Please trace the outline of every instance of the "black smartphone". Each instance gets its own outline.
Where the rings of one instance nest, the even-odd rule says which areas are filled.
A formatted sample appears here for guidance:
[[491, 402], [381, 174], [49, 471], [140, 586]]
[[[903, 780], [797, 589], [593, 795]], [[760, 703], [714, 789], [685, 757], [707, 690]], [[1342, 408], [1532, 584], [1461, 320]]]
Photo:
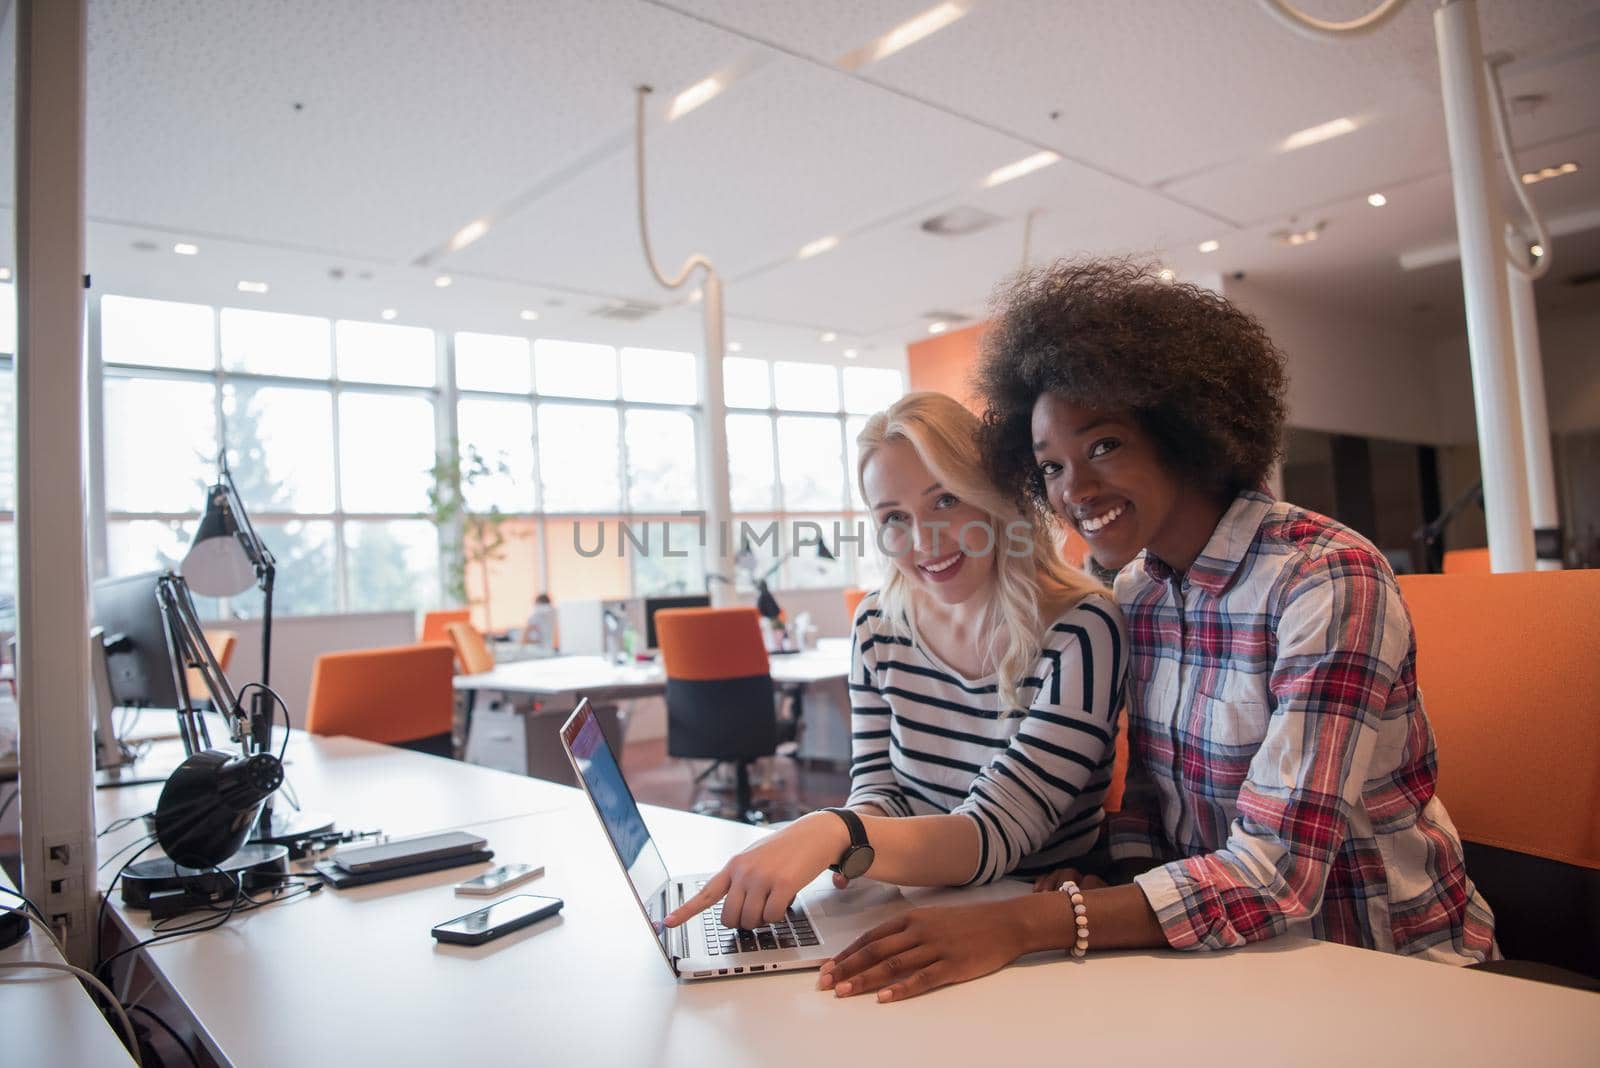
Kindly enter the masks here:
[[559, 912], [565, 903], [559, 898], [530, 895], [517, 895], [436, 926], [432, 930], [432, 936], [440, 942], [468, 945], [479, 945], [532, 924]]

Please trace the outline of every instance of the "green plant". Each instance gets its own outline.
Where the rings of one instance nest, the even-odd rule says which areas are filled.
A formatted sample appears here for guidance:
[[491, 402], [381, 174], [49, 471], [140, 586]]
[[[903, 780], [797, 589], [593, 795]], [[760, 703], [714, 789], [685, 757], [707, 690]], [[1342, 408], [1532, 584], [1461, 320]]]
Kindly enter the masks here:
[[[480, 483], [496, 477], [510, 477], [511, 471], [503, 458], [488, 460], [476, 446], [468, 444], [463, 451], [457, 442], [452, 440], [449, 453], [440, 455], [430, 472], [432, 483], [429, 492], [430, 517], [439, 529], [441, 560], [448, 592], [457, 601], [470, 607], [482, 605], [485, 623], [493, 617], [490, 608], [491, 593], [488, 564], [503, 559], [508, 538], [502, 527], [508, 517], [492, 504], [486, 511], [473, 511], [467, 504], [468, 491]], [[475, 568], [482, 578], [481, 599], [472, 599], [467, 588], [468, 572]]]

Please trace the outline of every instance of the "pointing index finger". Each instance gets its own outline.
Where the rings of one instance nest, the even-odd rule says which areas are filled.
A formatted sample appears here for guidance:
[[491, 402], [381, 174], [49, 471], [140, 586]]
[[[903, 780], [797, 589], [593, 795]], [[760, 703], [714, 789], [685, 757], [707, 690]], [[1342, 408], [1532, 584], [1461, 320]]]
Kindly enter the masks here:
[[725, 867], [711, 878], [699, 892], [666, 917], [664, 923], [668, 928], [678, 926], [724, 897], [732, 883]]

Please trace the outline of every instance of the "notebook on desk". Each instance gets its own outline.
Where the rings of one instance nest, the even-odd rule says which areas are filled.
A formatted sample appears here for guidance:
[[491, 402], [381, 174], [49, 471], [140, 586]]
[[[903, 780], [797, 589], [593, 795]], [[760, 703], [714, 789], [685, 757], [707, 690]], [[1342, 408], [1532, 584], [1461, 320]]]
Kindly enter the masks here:
[[825, 871], [797, 897], [783, 920], [751, 930], [726, 929], [719, 922], [720, 902], [674, 930], [663, 927], [663, 917], [700, 891], [711, 874], [676, 876], [668, 871], [587, 700], [582, 700], [561, 730], [562, 742], [662, 954], [672, 972], [681, 978], [696, 979], [818, 967], [859, 935], [899, 913], [920, 905], [998, 901], [1030, 892], [1028, 884], [1011, 881], [964, 889], [902, 888], [862, 878], [843, 892], [832, 887], [831, 873]]

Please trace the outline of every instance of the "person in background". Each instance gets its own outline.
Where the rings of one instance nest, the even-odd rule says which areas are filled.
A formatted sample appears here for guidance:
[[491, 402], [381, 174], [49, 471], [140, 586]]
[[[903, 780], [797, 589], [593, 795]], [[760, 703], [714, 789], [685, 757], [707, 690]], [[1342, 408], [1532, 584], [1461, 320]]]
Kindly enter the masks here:
[[554, 654], [559, 649], [556, 613], [550, 596], [545, 592], [537, 595], [521, 635], [521, 644], [547, 654]]
[[[942, 394], [915, 392], [870, 418], [859, 436], [859, 487], [873, 514], [879, 545], [892, 562], [882, 589], [863, 598], [856, 612], [849, 684], [853, 709], [852, 787], [845, 808], [813, 812], [736, 856], [665, 923], [674, 927], [723, 898], [722, 923], [744, 929], [779, 920], [801, 889], [831, 865], [837, 886], [859, 875], [890, 883], [930, 886], [988, 882], [1011, 874], [1033, 878], [1085, 853], [1099, 835], [1122, 688], [1124, 640], [1120, 617], [1103, 588], [1064, 564], [1048, 530], [987, 480], [977, 446], [978, 418]], [[974, 941], [950, 950], [941, 965], [963, 975], [991, 969], [989, 947]], [[870, 866], [863, 866], [853, 845], [861, 837], [872, 847]]]
[[1414, 633], [1389, 565], [1368, 540], [1334, 520], [1273, 499], [1262, 485], [1279, 451], [1284, 418], [1284, 360], [1256, 320], [1207, 289], [1161, 282], [1151, 269], [1128, 261], [1063, 262], [1018, 280], [989, 329], [977, 382], [986, 403], [985, 450], [993, 480], [1015, 495], [1040, 502], [1086, 538], [1095, 561], [1119, 570], [1114, 590], [1130, 636], [1129, 764], [1122, 810], [1109, 819], [1109, 883], [1071, 867], [1038, 880], [1042, 894], [984, 908], [982, 923], [968, 911], [928, 909], [866, 934], [825, 968], [823, 984], [892, 1001], [950, 981], [950, 974], [890, 967], [964, 937], [1004, 946], [990, 960], [1056, 947], [1074, 953], [1139, 946], [1214, 951], [1291, 933], [1457, 965], [1497, 957], [1491, 911], [1466, 874], [1460, 840], [1438, 796], [1434, 739], [1416, 686]]

